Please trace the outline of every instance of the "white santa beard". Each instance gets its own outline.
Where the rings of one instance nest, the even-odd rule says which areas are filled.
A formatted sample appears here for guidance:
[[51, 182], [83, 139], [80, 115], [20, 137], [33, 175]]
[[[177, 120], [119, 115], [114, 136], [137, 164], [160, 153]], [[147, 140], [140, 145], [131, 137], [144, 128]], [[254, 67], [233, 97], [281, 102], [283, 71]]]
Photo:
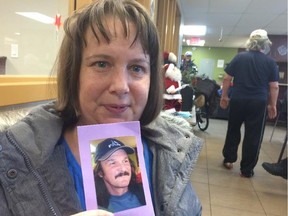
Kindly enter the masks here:
[[170, 64], [166, 71], [165, 76], [165, 77], [169, 78], [174, 81], [180, 81], [182, 80], [182, 76], [181, 72], [174, 64]]

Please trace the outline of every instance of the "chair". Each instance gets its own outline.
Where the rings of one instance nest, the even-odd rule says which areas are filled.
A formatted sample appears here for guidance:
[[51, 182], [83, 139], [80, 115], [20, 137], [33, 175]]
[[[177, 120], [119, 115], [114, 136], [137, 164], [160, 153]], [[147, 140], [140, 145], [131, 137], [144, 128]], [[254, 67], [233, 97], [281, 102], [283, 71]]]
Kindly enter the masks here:
[[278, 158], [278, 162], [276, 163], [279, 163], [282, 159], [283, 154], [286, 146], [287, 146], [287, 130], [286, 132], [285, 139], [284, 140], [281, 151]]
[[0, 56], [0, 74], [3, 75], [4, 74], [5, 76], [6, 72], [6, 63], [7, 57], [3, 56]]
[[[279, 109], [276, 111], [278, 112], [277, 115], [275, 122], [273, 126], [272, 133], [270, 137], [270, 141], [269, 139], [270, 143], [274, 134], [274, 132], [279, 120], [279, 118], [283, 116], [285, 120], [286, 128], [287, 126], [287, 94], [285, 94], [284, 98], [279, 100], [278, 99], [279, 105]], [[287, 139], [287, 134], [286, 137], [285, 139]]]

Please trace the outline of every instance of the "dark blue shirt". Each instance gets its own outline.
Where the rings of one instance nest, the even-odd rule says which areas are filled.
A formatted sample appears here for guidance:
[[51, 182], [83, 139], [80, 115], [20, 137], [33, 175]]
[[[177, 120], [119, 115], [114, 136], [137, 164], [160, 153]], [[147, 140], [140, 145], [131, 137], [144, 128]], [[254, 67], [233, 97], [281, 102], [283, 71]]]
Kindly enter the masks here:
[[142, 139], [144, 155], [145, 164], [147, 175], [149, 186], [150, 191], [152, 199], [153, 205], [154, 205], [153, 187], [152, 182], [152, 166], [153, 156], [151, 151], [150, 151], [146, 140], [142, 137]]
[[134, 208], [141, 206], [141, 204], [136, 195], [128, 191], [124, 194], [120, 196], [116, 196], [110, 195], [109, 202], [108, 210], [112, 212], [117, 212], [129, 209]]
[[58, 143], [63, 144], [65, 148], [65, 152], [67, 161], [67, 165], [71, 175], [74, 181], [74, 185], [78, 195], [83, 211], [87, 210], [86, 209], [85, 198], [83, 184], [82, 172], [81, 168], [69, 147], [64, 137], [61, 137]]
[[270, 57], [259, 51], [249, 51], [238, 53], [227, 66], [225, 69], [226, 73], [233, 77], [233, 90], [231, 96], [232, 99], [252, 99], [267, 100], [269, 91], [269, 82], [274, 82], [279, 80], [278, 66], [274, 60]]

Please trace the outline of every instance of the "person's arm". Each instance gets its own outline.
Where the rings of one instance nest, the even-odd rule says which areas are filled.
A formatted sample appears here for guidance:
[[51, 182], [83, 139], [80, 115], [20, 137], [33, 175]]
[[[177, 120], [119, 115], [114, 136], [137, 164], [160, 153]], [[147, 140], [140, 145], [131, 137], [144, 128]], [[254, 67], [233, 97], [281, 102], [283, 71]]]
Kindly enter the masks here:
[[269, 85], [269, 96], [267, 109], [268, 111], [268, 117], [271, 119], [275, 118], [277, 114], [277, 101], [279, 90], [278, 82], [277, 81], [275, 82], [270, 82]]
[[221, 108], [226, 109], [228, 107], [229, 103], [228, 90], [231, 84], [232, 76], [230, 76], [230, 75], [226, 73], [223, 80], [222, 89], [222, 95], [220, 101], [220, 106]]

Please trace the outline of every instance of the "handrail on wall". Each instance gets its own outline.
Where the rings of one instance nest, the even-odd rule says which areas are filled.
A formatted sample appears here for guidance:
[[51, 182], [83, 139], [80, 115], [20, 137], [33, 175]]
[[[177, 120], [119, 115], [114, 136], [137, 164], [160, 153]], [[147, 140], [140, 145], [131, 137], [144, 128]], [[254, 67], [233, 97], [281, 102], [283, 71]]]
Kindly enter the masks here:
[[57, 83], [56, 81], [56, 77], [44, 76], [36, 76], [4, 75], [0, 75], [0, 106], [4, 106], [20, 104], [24, 103], [37, 102], [56, 98], [57, 93], [56, 87]]

